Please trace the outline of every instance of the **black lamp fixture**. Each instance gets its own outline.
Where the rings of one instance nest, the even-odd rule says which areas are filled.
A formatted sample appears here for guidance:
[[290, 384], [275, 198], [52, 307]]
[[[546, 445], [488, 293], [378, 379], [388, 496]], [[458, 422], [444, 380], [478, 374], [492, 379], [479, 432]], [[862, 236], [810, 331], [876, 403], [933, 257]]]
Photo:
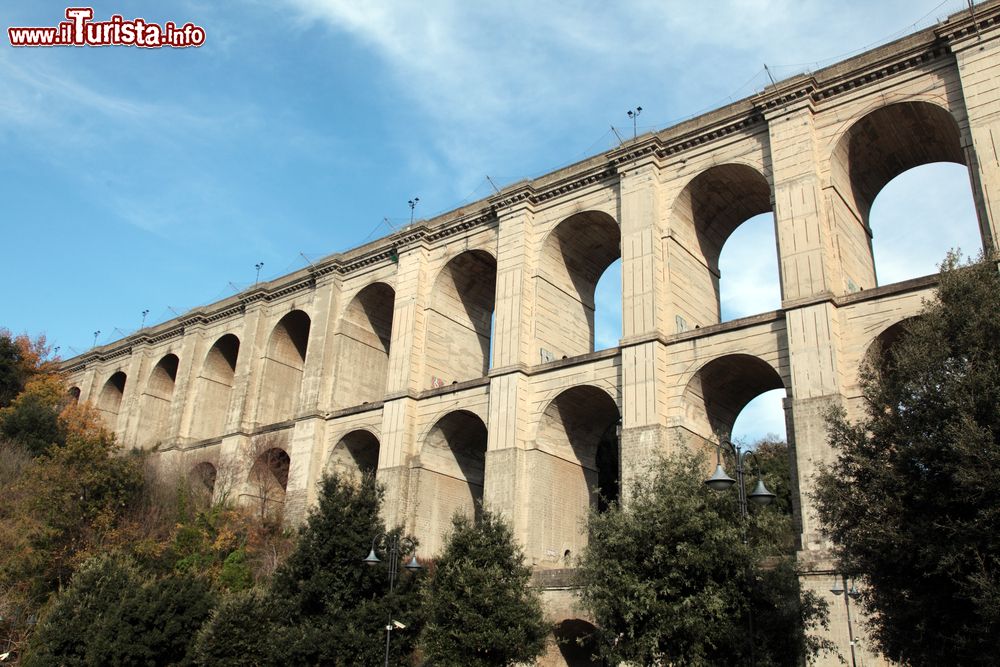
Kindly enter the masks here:
[[[759, 506], [769, 505], [775, 499], [776, 495], [768, 490], [760, 474], [760, 467], [755, 454], [752, 450], [743, 451], [742, 447], [727, 440], [723, 440], [717, 446], [717, 466], [712, 476], [704, 482], [710, 489], [718, 491], [726, 491], [738, 482], [739, 488], [741, 515], [745, 517], [748, 513], [747, 500]], [[744, 482], [744, 470], [747, 459], [752, 457], [757, 471], [757, 482], [750, 494], [746, 494]], [[722, 464], [722, 451], [732, 454], [736, 463], [737, 480], [729, 477]]]
[[[703, 482], [711, 489], [717, 491], [726, 491], [734, 485], [738, 486], [738, 500], [742, 523], [742, 535], [744, 544], [748, 544], [747, 525], [749, 521], [748, 500], [759, 506], [767, 506], [777, 497], [767, 489], [760, 474], [760, 466], [756, 456], [752, 450], [743, 451], [742, 447], [733, 443], [727, 439], [722, 439], [719, 444], [715, 444], [717, 451], [717, 466], [712, 476]], [[757, 473], [757, 482], [752, 492], [747, 496], [745, 485], [744, 474], [745, 463], [748, 458], [753, 458]], [[755, 663], [754, 656], [755, 650], [752, 608], [747, 607], [747, 623], [748, 627], [747, 638], [750, 654], [750, 665]], [[724, 451], [733, 455], [736, 465], [736, 479], [729, 477], [722, 465], [722, 456]], [[748, 588], [751, 575], [751, 569], [748, 562], [746, 569]]]
[[[361, 561], [372, 568], [382, 562], [376, 552], [376, 548], [380, 543], [383, 547], [384, 557], [388, 560], [389, 594], [393, 589], [398, 573], [400, 557], [401, 553], [412, 552], [412, 557], [403, 567], [412, 573], [423, 569], [416, 557], [416, 543], [408, 537], [402, 537], [397, 533], [379, 533], [372, 540], [370, 553]], [[388, 621], [385, 627], [386, 634], [385, 641], [385, 653], [384, 666], [388, 667], [389, 661], [391, 634], [393, 629], [404, 629], [405, 625], [392, 619], [392, 612], [390, 608]]]
[[628, 117], [633, 120], [633, 139], [636, 139], [637, 135], [637, 117], [641, 114], [642, 110], [642, 106], [638, 106], [633, 110], [628, 110], [627, 113]]

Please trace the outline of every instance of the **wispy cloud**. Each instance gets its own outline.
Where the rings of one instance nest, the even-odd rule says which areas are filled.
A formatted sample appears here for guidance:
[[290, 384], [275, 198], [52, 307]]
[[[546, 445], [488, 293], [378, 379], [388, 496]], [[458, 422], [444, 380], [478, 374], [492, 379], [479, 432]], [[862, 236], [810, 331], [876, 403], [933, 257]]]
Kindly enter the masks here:
[[[762, 64], [769, 61], [779, 77], [821, 64], [816, 62], [891, 36], [890, 29], [904, 30], [927, 9], [899, 0], [878, 5], [840, 6], [833, 12], [828, 1], [732, 0], [709, 3], [666, 3], [650, 0], [634, 0], [600, 6], [579, 2], [553, 4], [519, 1], [498, 4], [432, 0], [416, 5], [380, 0], [359, 3], [348, 0], [283, 0], [302, 29], [322, 25], [342, 37], [359, 41], [381, 60], [405, 97], [420, 107], [434, 125], [435, 149], [454, 167], [483, 169], [508, 162], [517, 151], [532, 153], [557, 129], [590, 132], [580, 149], [590, 145], [608, 126], [594, 123], [595, 110], [607, 109], [607, 123], [627, 124], [624, 111], [637, 103], [648, 110], [642, 121], [657, 126], [724, 102], [726, 98], [754, 92], [740, 87], [756, 71], [760, 86], [765, 81]], [[858, 26], [863, 12], [869, 19]]]
[[[186, 103], [171, 104], [163, 99], [148, 100], [138, 93], [131, 96], [122, 94], [122, 86], [104, 80], [94, 79], [83, 66], [67, 70], [64, 61], [53, 59], [15, 59], [9, 50], [0, 50], [0, 86], [6, 91], [0, 100], [0, 121], [36, 129], [38, 138], [44, 138], [47, 132], [59, 132], [52, 139], [62, 141], [69, 138], [94, 139], [92, 130], [109, 122], [117, 123], [124, 130], [143, 128], [148, 137], [163, 136], [164, 131], [173, 136], [188, 132], [227, 129], [233, 130], [252, 121], [244, 107], [235, 112], [229, 109], [215, 108], [208, 112], [196, 113]], [[100, 139], [106, 142], [109, 138], [105, 133]]]

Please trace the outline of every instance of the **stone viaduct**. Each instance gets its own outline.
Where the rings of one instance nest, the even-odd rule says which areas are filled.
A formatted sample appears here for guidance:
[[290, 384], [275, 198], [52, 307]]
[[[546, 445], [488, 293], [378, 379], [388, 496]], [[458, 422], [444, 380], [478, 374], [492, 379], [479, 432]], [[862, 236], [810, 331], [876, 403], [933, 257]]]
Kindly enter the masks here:
[[[418, 536], [425, 557], [440, 549], [451, 515], [481, 502], [507, 515], [547, 591], [548, 607], [569, 633], [585, 625], [560, 577], [585, 544], [584, 518], [599, 494], [628, 496], [629, 482], [660, 452], [728, 432], [741, 409], [761, 392], [783, 387], [805, 585], [826, 593], [833, 568], [811, 506], [811, 477], [817, 463], [831, 459], [822, 414], [833, 403], [858, 413], [858, 366], [875, 342], [892, 336], [894, 325], [915, 314], [934, 287], [935, 275], [883, 286], [877, 282], [868, 216], [875, 195], [896, 175], [921, 164], [945, 161], [967, 166], [984, 246], [996, 248], [1000, 230], [1000, 2], [986, 2], [937, 25], [812, 74], [783, 80], [763, 92], [536, 179], [511, 185], [494, 196], [201, 308], [65, 362], [74, 395], [96, 404], [124, 445], [156, 450], [163, 459], [202, 473], [209, 484], [225, 470], [243, 470], [232, 492], [254, 496], [245, 480], [252, 465], [266, 467], [287, 516], [302, 516], [325, 470], [374, 471], [387, 489], [386, 518]], [[749, 217], [773, 211], [781, 289], [781, 309], [721, 323], [718, 260], [729, 235]], [[594, 289], [605, 268], [622, 260], [622, 338], [615, 348], [594, 352]], [[832, 636], [849, 655], [840, 606], [833, 604]]]

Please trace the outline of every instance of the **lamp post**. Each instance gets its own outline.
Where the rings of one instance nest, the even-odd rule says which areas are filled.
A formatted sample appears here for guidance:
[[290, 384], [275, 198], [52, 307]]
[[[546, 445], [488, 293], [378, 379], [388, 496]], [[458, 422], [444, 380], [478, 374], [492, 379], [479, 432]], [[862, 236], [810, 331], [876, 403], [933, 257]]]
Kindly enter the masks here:
[[637, 119], [642, 111], [642, 107], [638, 106], [635, 110], [628, 110], [627, 115], [633, 122], [633, 140], [637, 139]]
[[[736, 483], [738, 490], [738, 500], [742, 522], [742, 538], [744, 545], [748, 544], [747, 525], [749, 519], [748, 500], [760, 506], [765, 506], [771, 503], [776, 496], [766, 488], [760, 474], [760, 466], [756, 456], [752, 450], [745, 450], [728, 440], [723, 440], [720, 444], [716, 444], [717, 452], [717, 466], [712, 476], [703, 482], [711, 489], [717, 491], [726, 491]], [[746, 491], [744, 479], [745, 466], [747, 459], [752, 457], [757, 471], [757, 482], [752, 492], [748, 495]], [[755, 664], [754, 626], [753, 622], [752, 601], [748, 600], [747, 615], [749, 649], [751, 667]], [[725, 471], [722, 464], [723, 451], [734, 456], [736, 466], [737, 479], [732, 479]], [[751, 571], [749, 562], [746, 569], [747, 589], [749, 594], [751, 587]]]
[[414, 218], [414, 211], [416, 206], [420, 201], [419, 197], [415, 197], [409, 201], [408, 199], [408, 204], [411, 211], [410, 220], [410, 225], [412, 226]]
[[834, 575], [834, 584], [829, 591], [835, 595], [844, 595], [845, 606], [849, 637], [849, 642], [851, 651], [852, 667], [857, 667], [855, 651], [855, 641], [853, 635], [853, 630], [850, 607], [850, 600], [859, 598], [860, 594], [853, 581], [848, 589], [847, 575], [839, 575]]
[[[380, 533], [373, 538], [370, 552], [363, 562], [370, 566], [374, 566], [381, 562], [376, 553], [376, 545], [381, 539], [385, 552], [385, 556], [388, 560], [389, 591], [391, 595], [398, 573], [401, 547], [407, 551], [414, 550], [412, 559], [403, 566], [409, 571], [414, 572], [420, 570], [422, 567], [416, 558], [415, 551], [416, 543], [408, 537], [400, 537], [398, 533]], [[391, 631], [395, 627], [402, 629], [403, 625], [392, 619], [392, 611], [390, 607], [386, 627], [385, 657], [384, 666], [388, 667], [389, 661]]]

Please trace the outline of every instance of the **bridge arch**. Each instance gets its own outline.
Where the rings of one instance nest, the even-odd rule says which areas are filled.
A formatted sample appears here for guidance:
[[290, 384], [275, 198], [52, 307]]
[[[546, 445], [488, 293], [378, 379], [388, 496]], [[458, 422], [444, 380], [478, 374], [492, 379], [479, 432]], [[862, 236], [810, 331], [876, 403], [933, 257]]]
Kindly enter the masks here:
[[[669, 258], [684, 270], [685, 282], [676, 286], [673, 297], [677, 332], [718, 323], [724, 318], [723, 300], [724, 296], [720, 262], [727, 242], [736, 230], [749, 221], [756, 227], [758, 216], [773, 250], [768, 259], [777, 273], [777, 247], [774, 237], [774, 223], [771, 185], [760, 169], [746, 164], [732, 162], [712, 166], [693, 177], [685, 186], [673, 205], [671, 217], [671, 228], [684, 248]], [[780, 294], [764, 299], [780, 305]], [[755, 248], [755, 256], [765, 256], [766, 248]]]
[[611, 215], [602, 211], [586, 210], [574, 214], [562, 220], [548, 233], [541, 245], [535, 288], [535, 336], [540, 362], [589, 353], [595, 349], [595, 292], [599, 281], [608, 268], [621, 257], [621, 236], [619, 224]]
[[605, 389], [587, 384], [570, 387], [550, 400], [539, 417], [531, 456], [533, 473], [531, 501], [535, 506], [530, 542], [536, 552], [534, 556], [550, 567], [563, 567], [586, 545], [585, 524], [590, 508], [601, 509], [620, 498], [619, 407]]
[[246, 499], [258, 510], [261, 518], [279, 516], [284, 505], [291, 462], [289, 455], [283, 446], [279, 446], [270, 440], [264, 440], [257, 449], [248, 474]]
[[567, 618], [555, 624], [552, 631], [561, 658], [568, 667], [583, 667], [598, 666], [603, 664], [597, 656], [598, 651], [597, 638], [597, 628], [589, 621], [577, 618]]
[[485, 376], [489, 370], [492, 333], [492, 320], [495, 307], [496, 273], [496, 258], [486, 250], [467, 250], [451, 258], [439, 272], [434, 282], [426, 319], [424, 386], [435, 387]]
[[364, 475], [375, 475], [377, 471], [380, 448], [380, 443], [378, 437], [368, 429], [356, 429], [345, 434], [337, 442], [330, 454], [326, 467], [327, 473], [335, 473], [342, 478], [354, 478]]
[[194, 438], [203, 439], [218, 437], [224, 433], [229, 412], [232, 392], [235, 382], [235, 376], [240, 347], [240, 340], [236, 335], [229, 333], [218, 338], [207, 353], [197, 379], [195, 392], [196, 400], [193, 410], [193, 419], [191, 433]]
[[892, 350], [910, 326], [920, 319], [919, 314], [899, 320], [888, 326], [873, 338], [865, 350], [862, 363], [871, 370], [883, 375], [893, 369], [894, 365]]
[[217, 477], [217, 468], [211, 461], [202, 461], [193, 465], [188, 475], [188, 481], [192, 492], [195, 496], [208, 501], [206, 504], [210, 504], [214, 494]]
[[736, 418], [754, 398], [769, 391], [786, 388], [779, 372], [768, 362], [758, 357], [743, 353], [735, 353], [717, 357], [700, 366], [692, 375], [686, 384], [683, 395], [686, 424], [692, 432], [707, 440], [713, 440], [718, 437], [730, 438]]
[[262, 379], [257, 411], [257, 420], [260, 426], [284, 421], [294, 418], [301, 389], [309, 338], [311, 322], [310, 317], [302, 310], [292, 310], [281, 318], [272, 330], [267, 346], [262, 371]]
[[[869, 111], [852, 123], [836, 140], [830, 159], [830, 175], [836, 221], [841, 234], [848, 290], [876, 287], [881, 281], [877, 278], [878, 260], [872, 247], [878, 245], [880, 230], [872, 224], [873, 203], [886, 186], [906, 172], [937, 163], [950, 163], [968, 168], [960, 125], [949, 110], [931, 101], [912, 100], [888, 103]], [[950, 247], [961, 245], [962, 229], [946, 219], [937, 229], [935, 243], [938, 247], [938, 262]], [[918, 269], [915, 275], [911, 269], [902, 277], [909, 278], [931, 271]]]
[[97, 406], [103, 416], [107, 428], [112, 431], [116, 430], [119, 413], [124, 393], [127, 377], [123, 371], [118, 371], [111, 375], [104, 385], [99, 396]]
[[159, 360], [152, 370], [140, 403], [138, 441], [139, 447], [145, 449], [159, 445], [169, 433], [170, 415], [179, 364], [179, 359], [174, 353], [168, 353]]
[[478, 415], [466, 410], [456, 410], [438, 419], [424, 437], [416, 465], [417, 469], [417, 497], [415, 501], [415, 533], [430, 554], [437, 553], [441, 550], [455, 512], [477, 517], [482, 507], [488, 433], [486, 425]]
[[383, 400], [386, 388], [395, 298], [395, 291], [386, 283], [374, 282], [361, 289], [350, 301], [341, 320], [337, 337], [339, 350], [334, 371], [334, 383], [333, 402], [335, 409]]

